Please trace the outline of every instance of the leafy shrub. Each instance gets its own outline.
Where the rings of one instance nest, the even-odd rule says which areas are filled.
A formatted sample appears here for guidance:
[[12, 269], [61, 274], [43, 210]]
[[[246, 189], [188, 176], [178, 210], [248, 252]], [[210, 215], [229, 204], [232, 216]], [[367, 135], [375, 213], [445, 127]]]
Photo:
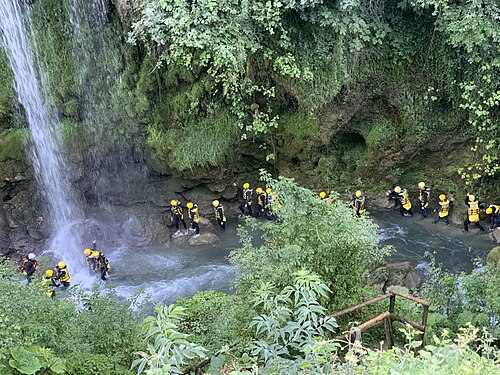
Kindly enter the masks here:
[[291, 284], [293, 272], [303, 268], [318, 275], [331, 290], [331, 307], [339, 308], [353, 303], [362, 290], [361, 281], [369, 266], [383, 257], [387, 252], [378, 248], [376, 227], [367, 217], [355, 218], [350, 208], [344, 203], [335, 199], [337, 194], [331, 193], [335, 203], [329, 205], [310, 190], [300, 187], [291, 180], [284, 178], [274, 180], [264, 173], [261, 179], [277, 193], [277, 199], [272, 205], [279, 219], [272, 223], [258, 222], [252, 219], [246, 220], [250, 227], [262, 232], [263, 246], [254, 246], [250, 235], [246, 229], [240, 228], [240, 235], [244, 247], [230, 254], [230, 261], [237, 266], [238, 279], [237, 284], [240, 292], [246, 293], [256, 284], [263, 282], [271, 282], [279, 288]]

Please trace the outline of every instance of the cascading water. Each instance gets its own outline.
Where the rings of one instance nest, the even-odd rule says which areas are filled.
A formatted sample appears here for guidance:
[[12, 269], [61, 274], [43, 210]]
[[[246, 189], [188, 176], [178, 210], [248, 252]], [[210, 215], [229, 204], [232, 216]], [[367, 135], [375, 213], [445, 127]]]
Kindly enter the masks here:
[[30, 132], [26, 142], [29, 154], [31, 158], [40, 190], [49, 205], [50, 219], [53, 230], [50, 249], [61, 259], [70, 264], [73, 270], [85, 267], [80, 252], [81, 241], [77, 232], [72, 226], [80, 216], [71, 187], [69, 179], [70, 174], [64, 156], [61, 152], [60, 142], [57, 129], [58, 119], [45, 105], [43, 75], [39, 74], [42, 78], [38, 82], [37, 75], [39, 68], [35, 63], [35, 57], [29, 43], [28, 36], [33, 36], [29, 10], [24, 0], [0, 0], [0, 27], [2, 38], [2, 44], [7, 54], [14, 76], [14, 84], [20, 102], [24, 108]]

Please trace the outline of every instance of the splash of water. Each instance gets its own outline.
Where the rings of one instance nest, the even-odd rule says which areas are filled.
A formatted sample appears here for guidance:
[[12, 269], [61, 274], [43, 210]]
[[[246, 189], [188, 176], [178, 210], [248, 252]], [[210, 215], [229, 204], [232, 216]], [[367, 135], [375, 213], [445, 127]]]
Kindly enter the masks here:
[[20, 102], [24, 108], [30, 131], [26, 138], [27, 151], [32, 161], [39, 189], [47, 202], [49, 207], [50, 220], [53, 230], [51, 241], [51, 248], [58, 258], [63, 260], [74, 269], [80, 269], [85, 266], [79, 249], [81, 243], [78, 232], [71, 227], [80, 214], [71, 189], [69, 169], [64, 156], [61, 152], [61, 144], [57, 126], [59, 122], [57, 116], [45, 106], [44, 93], [45, 83], [39, 67], [35, 64], [36, 58], [30, 45], [28, 36], [34, 42], [30, 13], [27, 4], [22, 0], [0, 0], [0, 25], [2, 45], [6, 52], [14, 75], [14, 85]]

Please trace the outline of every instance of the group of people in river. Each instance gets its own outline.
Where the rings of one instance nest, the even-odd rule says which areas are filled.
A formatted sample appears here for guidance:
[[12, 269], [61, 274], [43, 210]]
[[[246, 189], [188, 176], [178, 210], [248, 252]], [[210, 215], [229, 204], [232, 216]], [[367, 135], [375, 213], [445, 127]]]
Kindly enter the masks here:
[[[68, 267], [65, 262], [61, 261], [52, 269], [47, 269], [44, 274], [41, 281], [41, 285], [46, 288], [46, 292], [49, 297], [54, 297], [57, 288], [65, 289], [69, 287], [71, 283], [71, 278]], [[109, 277], [110, 264], [104, 254], [97, 249], [97, 242], [95, 239], [92, 244], [92, 249], [85, 249], [83, 253], [87, 264], [92, 272], [99, 272], [101, 280], [106, 281]], [[30, 283], [39, 267], [38, 262], [34, 253], [30, 253], [22, 261], [20, 267], [20, 271], [25, 277], [28, 283]]]
[[[463, 223], [463, 227], [464, 231], [468, 232], [470, 224], [474, 224], [481, 232], [486, 230], [480, 223], [480, 214], [484, 212], [489, 218], [490, 229], [494, 229], [500, 226], [500, 206], [479, 201], [473, 194], [467, 193], [464, 201], [467, 208], [467, 216]], [[386, 194], [390, 200], [394, 200], [395, 207], [399, 205], [400, 212], [402, 216], [413, 217], [412, 203], [407, 189], [401, 188], [400, 186], [396, 186]], [[454, 203], [453, 199], [448, 199], [445, 194], [439, 194], [438, 206], [433, 211], [435, 214], [433, 223], [436, 223], [442, 220], [449, 226], [449, 220], [450, 210]], [[430, 203], [431, 189], [423, 182], [419, 182], [418, 187], [418, 198], [421, 215], [425, 218], [428, 216], [428, 211]]]
[[[261, 215], [268, 220], [272, 220], [274, 217], [271, 206], [271, 202], [276, 196], [271, 188], [256, 187], [254, 197], [254, 190], [250, 187], [250, 183], [245, 182], [240, 189], [235, 182], [233, 185], [239, 190], [238, 194], [241, 198], [241, 203], [239, 206], [241, 213], [240, 217], [248, 216], [252, 216], [257, 218]], [[172, 199], [170, 202], [170, 212], [172, 221], [177, 229], [173, 236], [187, 235], [191, 232], [194, 232], [193, 238], [200, 237], [200, 216], [198, 204], [189, 201], [186, 205], [188, 217], [190, 221], [190, 228], [188, 229], [184, 216], [184, 209], [179, 199]], [[224, 205], [217, 199], [212, 201], [213, 212], [218, 225], [223, 230], [225, 230], [227, 219], [225, 212]], [[181, 231], [180, 224], [184, 227], [184, 232]]]
[[[240, 217], [253, 216], [257, 218], [261, 215], [271, 221], [275, 216], [272, 211], [271, 201], [277, 197], [270, 187], [265, 189], [258, 187], [254, 190], [246, 181], [241, 187], [233, 184], [238, 190], [240, 201], [239, 208], [241, 212]], [[464, 231], [468, 231], [470, 225], [474, 224], [479, 230], [484, 231], [484, 227], [480, 223], [480, 214], [484, 213], [489, 216], [490, 229], [500, 228], [500, 206], [493, 204], [488, 205], [476, 199], [474, 195], [468, 193], [465, 199], [465, 204], [467, 208], [467, 216], [463, 224]], [[192, 202], [186, 204], [188, 217], [190, 221], [189, 230], [184, 217], [184, 209], [179, 199], [172, 199], [170, 209], [171, 217], [176, 229], [175, 236], [183, 234], [187, 235], [191, 232], [195, 233], [193, 237], [198, 237], [200, 233], [200, 215], [198, 205]], [[408, 189], [396, 186], [386, 193], [388, 199], [394, 201], [394, 208], [398, 207], [402, 216], [413, 217], [412, 203]], [[449, 226], [449, 220], [450, 210], [454, 203], [454, 199], [450, 199], [444, 194], [440, 194], [437, 207], [433, 210], [434, 216], [433, 222], [437, 223], [442, 220]], [[429, 215], [431, 200], [431, 189], [423, 182], [418, 182], [418, 200], [421, 215], [426, 219]], [[366, 199], [365, 195], [361, 190], [357, 190], [352, 196], [352, 201], [350, 205], [356, 217], [361, 217], [366, 211], [365, 205]], [[214, 200], [212, 203], [216, 220], [223, 231], [227, 221], [223, 204], [218, 200]], [[318, 197], [331, 204], [333, 199], [325, 191], [321, 191]], [[180, 229], [180, 223], [184, 228], [184, 234]]]

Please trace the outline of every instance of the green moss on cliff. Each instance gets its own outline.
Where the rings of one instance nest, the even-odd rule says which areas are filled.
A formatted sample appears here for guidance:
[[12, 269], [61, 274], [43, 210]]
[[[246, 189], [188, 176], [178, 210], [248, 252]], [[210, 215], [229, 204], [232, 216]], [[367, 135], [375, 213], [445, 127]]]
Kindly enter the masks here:
[[78, 90], [76, 78], [76, 69], [73, 57], [72, 32], [69, 20], [70, 9], [68, 1], [54, 0], [38, 0], [32, 6], [32, 17], [38, 52], [42, 67], [48, 79], [49, 98], [52, 104], [62, 113], [66, 116], [77, 117], [79, 104]]
[[8, 60], [3, 49], [0, 48], [0, 129], [8, 127], [8, 120], [11, 115], [12, 108], [14, 96], [14, 91], [12, 85], [12, 72], [10, 68]]

